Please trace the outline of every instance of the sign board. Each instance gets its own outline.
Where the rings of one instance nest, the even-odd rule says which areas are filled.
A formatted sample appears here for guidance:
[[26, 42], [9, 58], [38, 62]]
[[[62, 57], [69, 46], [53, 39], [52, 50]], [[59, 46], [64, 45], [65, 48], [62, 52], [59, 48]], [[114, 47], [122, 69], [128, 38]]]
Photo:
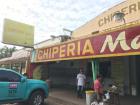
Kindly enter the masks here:
[[34, 43], [34, 28], [33, 26], [22, 23], [17, 22], [12, 20], [6, 19], [5, 19], [4, 23], [3, 38], [2, 42], [6, 44], [16, 45], [18, 46], [33, 47]]
[[[76, 37], [81, 37], [89, 35], [92, 33], [97, 32], [105, 32], [112, 30], [112, 28], [116, 27], [120, 27], [125, 24], [132, 25], [130, 24], [134, 25], [132, 24], [137, 24], [136, 20], [137, 21], [140, 20], [140, 0], [125, 0], [125, 1], [121, 3], [116, 5], [102, 13], [100, 15], [89, 21], [75, 30], [73, 31], [72, 36], [73, 37], [78, 38]], [[113, 18], [114, 14], [115, 13], [117, 12], [120, 12], [125, 14], [124, 19], [124, 21], [120, 22], [115, 22]]]
[[92, 36], [85, 38], [71, 41], [58, 45], [45, 48], [41, 48], [34, 51], [33, 54], [35, 56], [32, 56], [32, 62], [37, 62], [50, 61], [63, 60], [78, 59], [91, 58], [104, 57], [119, 56], [136, 55], [140, 54], [140, 26], [136, 26], [134, 27], [128, 28], [121, 30], [119, 30], [101, 35], [96, 36]]

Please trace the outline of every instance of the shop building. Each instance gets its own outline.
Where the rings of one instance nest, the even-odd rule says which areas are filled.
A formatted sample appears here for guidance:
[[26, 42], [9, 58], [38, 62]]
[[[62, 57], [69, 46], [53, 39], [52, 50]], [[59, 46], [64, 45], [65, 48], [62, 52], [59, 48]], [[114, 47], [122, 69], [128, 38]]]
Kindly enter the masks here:
[[[32, 52], [32, 56], [31, 54], [32, 58], [34, 58], [36, 55], [36, 49], [49, 47], [49, 46], [61, 44], [59, 43], [64, 42], [71, 39], [70, 38], [70, 37], [66, 35], [58, 35], [60, 36], [51, 35], [51, 38], [47, 40], [45, 40], [39, 43], [36, 43], [34, 46], [34, 50]], [[30, 71], [28, 71], [28, 75], [29, 74], [31, 78], [40, 79], [46, 80], [44, 79], [48, 78], [47, 70], [46, 69], [47, 63], [45, 62], [38, 63], [34, 63], [33, 59], [32, 60], [31, 58]]]
[[30, 48], [25, 48], [18, 50], [14, 52], [13, 52], [11, 57], [7, 57], [7, 58], [0, 59], [0, 67], [3, 67], [8, 69], [12, 69], [22, 74], [23, 74], [29, 71], [30, 69], [30, 64], [29, 66], [30, 62], [30, 58], [31, 50]]
[[[97, 73], [101, 73], [103, 76], [111, 79], [115, 81], [121, 87], [122, 91], [122, 95], [123, 94], [125, 93], [122, 89], [127, 90], [126, 94], [130, 94], [130, 91], [132, 91], [131, 93], [135, 94], [137, 93], [133, 93], [139, 83], [137, 85], [138, 79], [137, 81], [136, 71], [138, 75], [139, 71], [139, 66], [137, 62], [139, 59], [140, 48], [139, 41], [139, 37], [140, 31], [139, 33], [140, 26], [133, 26], [135, 27], [125, 28], [127, 29], [117, 30], [103, 35], [95, 36], [90, 36], [86, 38], [78, 39], [65, 42], [58, 45], [56, 45], [49, 47], [37, 49], [34, 53], [36, 55], [32, 59], [35, 63], [39, 63], [47, 65], [46, 66], [46, 72], [48, 68], [49, 69], [51, 69], [47, 71], [50, 73], [48, 76], [54, 75], [55, 78], [58, 83], [58, 80], [60, 79], [56, 79], [57, 74], [58, 72], [58, 77], [62, 78], [61, 79], [60, 81], [64, 80], [67, 84], [67, 81], [65, 81], [64, 76], [68, 77], [71, 73], [71, 77], [75, 78], [78, 71], [81, 67], [85, 69], [85, 73], [87, 73], [90, 68], [86, 68], [88, 64], [92, 68], [90, 72], [91, 75], [93, 71], [93, 79], [95, 79]], [[76, 65], [73, 69], [71, 65]], [[41, 62], [46, 62], [46, 64], [45, 63]], [[74, 81], [73, 84], [75, 84]]]
[[[130, 95], [135, 96], [140, 95], [140, 84], [139, 80], [140, 74], [139, 68], [140, 69], [139, 63], [140, 59], [140, 21], [139, 23], [140, 18], [139, 13], [140, 9], [140, 1], [138, 0], [132, 1], [128, 0], [121, 3], [108, 10], [74, 31], [72, 35], [72, 40], [59, 44], [36, 49], [33, 51], [32, 58], [32, 63], [35, 65], [42, 65], [46, 67], [43, 67], [45, 72], [42, 73], [45, 78], [43, 79], [50, 79], [52, 82], [52, 86], [57, 87], [61, 87], [61, 88], [65, 86], [71, 88], [76, 88], [76, 75], [81, 67], [83, 68], [85, 73], [87, 77], [87, 88], [90, 88], [92, 83], [96, 78], [96, 76], [99, 72], [104, 78], [106, 86], [111, 83], [115, 83], [121, 90], [120, 94], [125, 95]], [[125, 21], [119, 22], [121, 23], [116, 23], [113, 19], [113, 14], [118, 11], [125, 13]]]

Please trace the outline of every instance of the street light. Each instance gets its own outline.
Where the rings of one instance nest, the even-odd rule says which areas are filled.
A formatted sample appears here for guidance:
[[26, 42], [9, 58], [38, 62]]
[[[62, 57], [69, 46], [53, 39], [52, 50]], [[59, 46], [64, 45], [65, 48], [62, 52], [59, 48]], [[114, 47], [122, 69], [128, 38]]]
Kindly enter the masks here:
[[125, 14], [122, 12], [117, 11], [119, 12], [115, 12], [113, 16], [114, 20], [117, 22], [121, 22], [124, 21], [122, 22], [126, 23], [124, 18]]

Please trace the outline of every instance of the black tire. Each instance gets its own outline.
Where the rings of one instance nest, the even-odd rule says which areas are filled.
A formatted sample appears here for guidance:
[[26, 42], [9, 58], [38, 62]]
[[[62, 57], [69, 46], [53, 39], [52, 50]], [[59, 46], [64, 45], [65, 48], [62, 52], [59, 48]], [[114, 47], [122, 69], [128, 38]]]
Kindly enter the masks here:
[[28, 104], [31, 105], [43, 105], [44, 103], [44, 97], [43, 92], [39, 91], [34, 91], [36, 92], [33, 92], [28, 101]]

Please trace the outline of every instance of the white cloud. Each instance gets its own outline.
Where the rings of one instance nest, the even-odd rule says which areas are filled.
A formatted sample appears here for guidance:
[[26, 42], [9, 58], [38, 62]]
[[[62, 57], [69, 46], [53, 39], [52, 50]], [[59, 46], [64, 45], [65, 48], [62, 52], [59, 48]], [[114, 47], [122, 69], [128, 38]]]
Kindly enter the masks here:
[[[105, 9], [106, 9], [119, 2], [124, 0], [0, 0], [1, 3], [0, 4], [1, 9], [0, 10], [0, 36], [2, 36], [2, 33], [3, 19], [6, 18], [12, 19], [17, 21], [26, 23], [27, 24], [34, 25], [35, 27], [35, 43], [49, 38], [50, 35], [56, 35], [63, 34], [63, 28], [68, 28], [72, 30], [73, 30], [80, 26], [94, 17], [101, 13]], [[1, 43], [0, 45], [1, 47]]]

